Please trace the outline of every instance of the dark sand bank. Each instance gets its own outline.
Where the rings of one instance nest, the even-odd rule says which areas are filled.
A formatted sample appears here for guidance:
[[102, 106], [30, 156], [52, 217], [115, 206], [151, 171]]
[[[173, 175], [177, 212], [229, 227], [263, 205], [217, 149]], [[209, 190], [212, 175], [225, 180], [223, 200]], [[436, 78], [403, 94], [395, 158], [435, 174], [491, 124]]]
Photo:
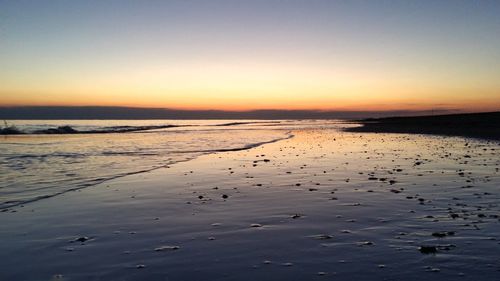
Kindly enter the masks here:
[[433, 134], [438, 135], [460, 136], [496, 140], [500, 140], [500, 112], [490, 112], [486, 113], [457, 114], [447, 115], [429, 116], [407, 117], [396, 117], [372, 119], [365, 119], [360, 121], [363, 126], [345, 129], [350, 132], [366, 132], [389, 133]]

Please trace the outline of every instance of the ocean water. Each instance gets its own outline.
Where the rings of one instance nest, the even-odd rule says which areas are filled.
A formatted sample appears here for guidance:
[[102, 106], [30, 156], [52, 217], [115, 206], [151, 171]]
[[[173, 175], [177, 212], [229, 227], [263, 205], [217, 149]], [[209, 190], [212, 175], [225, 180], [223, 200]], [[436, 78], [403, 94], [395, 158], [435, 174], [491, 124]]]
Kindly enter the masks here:
[[[200, 155], [224, 151], [245, 149], [287, 138], [292, 137], [291, 130], [299, 128], [340, 128], [347, 125], [340, 120], [300, 121], [285, 120], [281, 121], [243, 120], [28, 120], [13, 120], [8, 123], [29, 134], [21, 135], [0, 136], [0, 210], [94, 185], [115, 178], [148, 171], [193, 159]], [[58, 127], [69, 126], [81, 132], [107, 132], [103, 133], [53, 135], [49, 134], [30, 134], [35, 131]], [[171, 126], [176, 126], [169, 128], [120, 133], [115, 132], [123, 128]]]

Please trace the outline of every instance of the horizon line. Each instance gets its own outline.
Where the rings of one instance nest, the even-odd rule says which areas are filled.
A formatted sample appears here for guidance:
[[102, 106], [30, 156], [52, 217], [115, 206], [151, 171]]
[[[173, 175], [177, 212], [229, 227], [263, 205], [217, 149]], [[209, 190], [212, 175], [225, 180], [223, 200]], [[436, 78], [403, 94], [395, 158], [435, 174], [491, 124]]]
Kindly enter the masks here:
[[11, 120], [92, 120], [139, 120], [168, 119], [179, 120], [183, 119], [187, 120], [204, 119], [250, 119], [259, 120], [312, 119], [342, 119], [347, 120], [373, 118], [394, 117], [459, 114], [497, 112], [495, 111], [468, 111], [457, 109], [394, 110], [316, 110], [272, 109], [259, 109], [243, 111], [233, 111], [214, 109], [190, 110], [182, 109], [160, 108], [150, 108], [115, 106], [0, 106], [0, 119]]

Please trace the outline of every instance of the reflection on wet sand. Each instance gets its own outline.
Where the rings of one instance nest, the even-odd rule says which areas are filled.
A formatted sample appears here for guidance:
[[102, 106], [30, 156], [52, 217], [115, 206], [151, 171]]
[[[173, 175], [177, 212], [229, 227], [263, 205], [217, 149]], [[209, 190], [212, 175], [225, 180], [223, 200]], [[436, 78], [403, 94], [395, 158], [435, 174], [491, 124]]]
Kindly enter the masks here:
[[421, 280], [428, 277], [444, 280], [496, 280], [500, 269], [497, 252], [500, 229], [499, 182], [500, 148], [497, 142], [430, 136], [395, 134], [356, 134], [327, 129], [298, 129], [292, 131], [293, 138], [245, 150], [212, 154], [151, 172], [124, 177], [85, 189], [10, 209], [0, 214], [3, 226], [0, 234], [3, 244], [0, 256], [4, 262], [3, 279], [32, 280], [56, 276], [70, 280], [107, 279], [134, 280], [325, 280]]

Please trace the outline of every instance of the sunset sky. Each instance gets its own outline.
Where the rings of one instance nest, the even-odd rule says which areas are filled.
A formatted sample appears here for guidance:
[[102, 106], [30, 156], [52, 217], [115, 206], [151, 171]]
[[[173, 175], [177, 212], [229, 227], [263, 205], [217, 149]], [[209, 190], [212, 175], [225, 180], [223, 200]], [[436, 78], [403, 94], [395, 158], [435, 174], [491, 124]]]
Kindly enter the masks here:
[[315, 0], [189, 1], [0, 1], [0, 105], [94, 105], [237, 110], [268, 109], [377, 110], [459, 109], [466, 111], [500, 110], [500, 1], [323, 1]]

